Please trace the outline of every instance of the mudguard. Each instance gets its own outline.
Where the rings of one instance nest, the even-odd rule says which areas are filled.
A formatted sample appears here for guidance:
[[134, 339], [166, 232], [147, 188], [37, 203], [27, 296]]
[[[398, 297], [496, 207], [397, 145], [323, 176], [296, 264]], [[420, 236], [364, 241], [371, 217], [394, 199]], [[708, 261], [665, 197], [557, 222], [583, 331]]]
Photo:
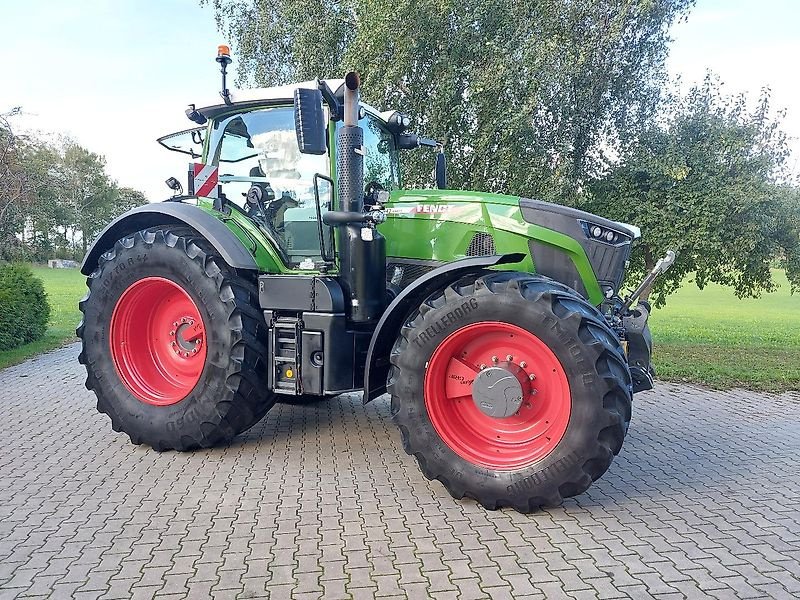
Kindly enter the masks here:
[[93, 243], [86, 255], [81, 267], [81, 272], [88, 276], [97, 266], [99, 257], [117, 241], [125, 236], [149, 227], [174, 224], [187, 225], [195, 230], [210, 243], [229, 266], [239, 269], [257, 270], [258, 267], [254, 259], [234, 233], [221, 221], [207, 211], [192, 205], [175, 202], [152, 203], [135, 208], [125, 213], [110, 223]]
[[518, 263], [525, 259], [526, 255], [521, 253], [512, 254], [483, 256], [462, 259], [444, 265], [428, 272], [403, 289], [394, 299], [382, 315], [371, 338], [365, 363], [363, 404], [365, 404], [386, 392], [386, 381], [390, 368], [389, 357], [392, 347], [407, 316], [432, 294], [467, 275], [476, 274], [495, 265]]

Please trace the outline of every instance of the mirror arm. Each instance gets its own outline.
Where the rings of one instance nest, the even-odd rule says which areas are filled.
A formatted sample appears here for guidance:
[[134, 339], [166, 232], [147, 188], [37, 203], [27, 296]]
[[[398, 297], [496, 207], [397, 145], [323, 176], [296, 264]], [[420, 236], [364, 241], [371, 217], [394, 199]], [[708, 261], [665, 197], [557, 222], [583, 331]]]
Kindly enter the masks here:
[[342, 106], [325, 80], [317, 80], [317, 85], [330, 109], [330, 121], [336, 121], [341, 120], [343, 116]]

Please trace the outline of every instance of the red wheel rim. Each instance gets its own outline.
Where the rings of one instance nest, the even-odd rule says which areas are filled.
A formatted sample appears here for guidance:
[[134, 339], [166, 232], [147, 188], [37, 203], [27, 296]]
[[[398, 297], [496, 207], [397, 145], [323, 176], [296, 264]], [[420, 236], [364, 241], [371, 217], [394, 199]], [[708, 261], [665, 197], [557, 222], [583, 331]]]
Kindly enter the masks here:
[[124, 291], [117, 302], [111, 317], [109, 336], [111, 356], [118, 375], [125, 386], [139, 401], [158, 406], [172, 405], [184, 399], [198, 383], [206, 361], [206, 339], [203, 320], [196, 304], [183, 288], [173, 281], [159, 277], [149, 277], [137, 281]]
[[[564, 436], [571, 412], [571, 398], [568, 381], [562, 365], [549, 347], [533, 334], [519, 327], [504, 322], [482, 322], [466, 326], [449, 335], [435, 351], [429, 361], [424, 381], [425, 405], [432, 423], [439, 436], [457, 455], [474, 464], [498, 470], [518, 469], [538, 461], [551, 453]], [[503, 418], [494, 418], [481, 411], [473, 400], [471, 383], [482, 368], [498, 364], [510, 365], [523, 386], [523, 401], [517, 413]]]

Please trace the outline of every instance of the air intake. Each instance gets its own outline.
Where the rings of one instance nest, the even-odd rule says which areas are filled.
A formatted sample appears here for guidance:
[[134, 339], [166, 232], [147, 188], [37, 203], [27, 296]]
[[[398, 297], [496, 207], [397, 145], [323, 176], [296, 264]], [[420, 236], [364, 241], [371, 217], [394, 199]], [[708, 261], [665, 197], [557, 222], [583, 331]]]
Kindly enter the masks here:
[[466, 256], [474, 257], [479, 256], [487, 256], [496, 254], [495, 244], [492, 235], [482, 232], [476, 232], [470, 242], [466, 252]]

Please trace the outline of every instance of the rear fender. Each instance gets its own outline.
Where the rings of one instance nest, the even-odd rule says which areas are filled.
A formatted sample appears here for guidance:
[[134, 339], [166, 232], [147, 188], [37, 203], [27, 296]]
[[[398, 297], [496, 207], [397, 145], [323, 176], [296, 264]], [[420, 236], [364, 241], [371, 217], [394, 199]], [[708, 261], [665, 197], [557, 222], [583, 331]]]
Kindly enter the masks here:
[[389, 360], [390, 352], [407, 316], [427, 298], [436, 292], [468, 275], [477, 274], [490, 267], [521, 262], [526, 258], [525, 254], [516, 253], [512, 254], [475, 257], [454, 261], [432, 270], [419, 278], [402, 290], [386, 309], [378, 323], [370, 341], [366, 359], [364, 378], [364, 404], [386, 392], [386, 382], [390, 367]]
[[149, 204], [135, 208], [125, 213], [113, 221], [104, 229], [88, 251], [81, 266], [81, 272], [88, 276], [97, 266], [99, 257], [113, 246], [116, 241], [126, 236], [141, 230], [160, 225], [186, 225], [195, 230], [214, 247], [222, 258], [230, 267], [247, 270], [259, 270], [254, 257], [245, 247], [236, 235], [220, 220], [208, 212], [193, 205], [169, 202]]

